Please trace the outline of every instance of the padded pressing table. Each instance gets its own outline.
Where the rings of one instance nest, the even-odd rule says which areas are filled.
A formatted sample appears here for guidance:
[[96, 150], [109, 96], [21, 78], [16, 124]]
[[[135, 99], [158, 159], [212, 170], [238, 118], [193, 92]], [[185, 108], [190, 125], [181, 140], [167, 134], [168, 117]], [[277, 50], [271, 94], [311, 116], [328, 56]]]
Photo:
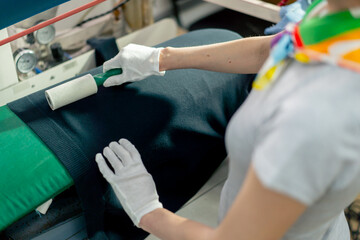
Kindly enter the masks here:
[[43, 203], [71, 186], [73, 183], [72, 179], [63, 165], [52, 152], [26, 124], [20, 119], [6, 106], [1, 106], [0, 111], [0, 169], [2, 169], [0, 176], [0, 232], [10, 224], [28, 213]]
[[[141, 153], [145, 165], [154, 178], [161, 201], [170, 211], [177, 211], [204, 184], [226, 156], [224, 137], [226, 126], [232, 115], [245, 99], [254, 76], [250, 75], [227, 74], [190, 69], [168, 71], [164, 77], [153, 76], [142, 81], [106, 89], [101, 87], [97, 94], [54, 112], [48, 107], [43, 90], [9, 104], [11, 109], [7, 106], [0, 107], [0, 169], [4, 170], [0, 177], [0, 231], [51, 198], [57, 195], [76, 183], [76, 178], [72, 178], [62, 162], [67, 161], [74, 162], [79, 155], [86, 163], [79, 179], [87, 186], [86, 178], [100, 174], [86, 164], [95, 165], [93, 157], [112, 141], [125, 137], [132, 141]], [[192, 32], [171, 40], [160, 45], [178, 47], [200, 45], [228, 41], [240, 38], [238, 34], [227, 30], [211, 29]], [[118, 230], [119, 224], [125, 227], [116, 214], [116, 206], [106, 214], [106, 219], [116, 218], [116, 221], [104, 222], [106, 229]], [[125, 216], [127, 226], [121, 231], [129, 231], [132, 227], [131, 221]], [[89, 73], [97, 74], [103, 70], [99, 67]], [[106, 182], [102, 179], [98, 179], [100, 185]], [[111, 205], [111, 201], [105, 203], [107, 208]]]

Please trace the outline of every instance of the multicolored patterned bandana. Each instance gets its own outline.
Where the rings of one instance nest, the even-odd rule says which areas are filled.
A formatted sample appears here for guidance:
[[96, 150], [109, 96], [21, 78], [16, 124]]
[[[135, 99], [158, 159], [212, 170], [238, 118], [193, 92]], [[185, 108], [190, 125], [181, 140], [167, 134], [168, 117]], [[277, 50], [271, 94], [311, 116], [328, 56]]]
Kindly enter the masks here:
[[263, 89], [285, 69], [289, 59], [293, 58], [300, 62], [308, 64], [315, 62], [323, 62], [329, 64], [335, 65], [355, 71], [360, 74], [360, 8], [329, 14], [326, 13], [326, 1], [319, 0], [314, 2], [309, 8], [302, 22], [298, 24], [291, 24], [287, 26], [285, 31], [274, 38], [272, 45], [272, 49], [269, 58], [260, 71], [257, 78], [252, 87], [258, 90]]

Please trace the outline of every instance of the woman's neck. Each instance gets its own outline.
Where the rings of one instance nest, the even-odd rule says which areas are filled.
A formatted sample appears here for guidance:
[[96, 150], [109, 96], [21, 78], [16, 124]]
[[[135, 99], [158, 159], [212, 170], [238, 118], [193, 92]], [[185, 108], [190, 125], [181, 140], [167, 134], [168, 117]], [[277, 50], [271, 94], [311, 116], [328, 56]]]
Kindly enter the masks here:
[[327, 0], [328, 4], [328, 8], [330, 12], [337, 12], [342, 11], [347, 9], [356, 7], [360, 7], [360, 1], [358, 0]]

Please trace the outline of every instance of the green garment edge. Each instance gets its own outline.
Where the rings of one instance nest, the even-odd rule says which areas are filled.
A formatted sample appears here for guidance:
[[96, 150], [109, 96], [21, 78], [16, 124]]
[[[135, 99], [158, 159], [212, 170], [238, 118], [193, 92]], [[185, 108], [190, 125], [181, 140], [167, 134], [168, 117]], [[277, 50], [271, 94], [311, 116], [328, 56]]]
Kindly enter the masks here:
[[[64, 166], [54, 154], [34, 132], [5, 105], [0, 108], [0, 167], [3, 171], [0, 175], [0, 232], [17, 220], [29, 213], [43, 203], [57, 195], [73, 185], [73, 180]], [[105, 73], [94, 75], [94, 80], [99, 87], [111, 76], [122, 74], [122, 68], [109, 70]]]
[[0, 175], [0, 232], [9, 225], [27, 214], [43, 203], [57, 195], [73, 185], [73, 181], [67, 170], [58, 159], [32, 130], [21, 120], [5, 105], [0, 108], [0, 168], [2, 171]]
[[349, 10], [334, 13], [321, 17], [318, 16], [307, 19], [309, 13], [323, 0], [318, 0], [313, 3], [308, 9], [303, 21], [299, 25], [300, 34], [304, 44], [309, 45], [317, 44], [321, 42], [329, 39], [338, 35], [360, 28], [360, 18], [354, 18]]

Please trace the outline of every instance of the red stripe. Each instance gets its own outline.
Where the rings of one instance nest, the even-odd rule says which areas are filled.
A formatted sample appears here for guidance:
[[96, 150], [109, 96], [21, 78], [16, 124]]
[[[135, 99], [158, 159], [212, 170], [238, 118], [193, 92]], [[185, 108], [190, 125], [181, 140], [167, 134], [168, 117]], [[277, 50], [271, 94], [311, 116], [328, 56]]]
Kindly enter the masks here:
[[40, 23], [30, 28], [9, 37], [0, 41], [0, 46], [1, 46], [15, 40], [19, 38], [27, 35], [40, 29], [66, 18], [71, 16], [82, 11], [101, 3], [107, 0], [94, 0], [94, 1], [74, 9], [70, 11], [60, 15], [53, 18]]
[[296, 26], [293, 33], [294, 38], [295, 42], [295, 45], [300, 48], [304, 47], [304, 45], [300, 35], [299, 26], [300, 25], [296, 25]]
[[276, 5], [281, 6], [285, 6], [288, 1], [289, 0], [282, 0]]

